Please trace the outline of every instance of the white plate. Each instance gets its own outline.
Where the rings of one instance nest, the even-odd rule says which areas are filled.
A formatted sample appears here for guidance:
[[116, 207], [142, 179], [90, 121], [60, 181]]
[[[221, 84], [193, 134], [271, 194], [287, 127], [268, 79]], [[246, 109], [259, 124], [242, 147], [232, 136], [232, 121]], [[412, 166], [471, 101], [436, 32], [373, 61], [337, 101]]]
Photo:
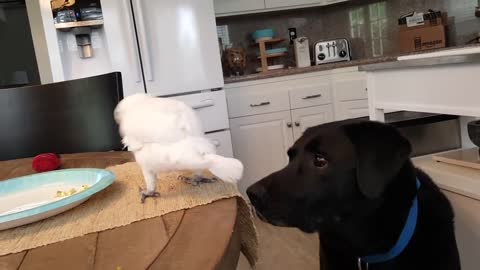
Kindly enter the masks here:
[[[0, 230], [3, 230], [23, 225], [37, 221], [56, 215], [72, 208], [84, 202], [94, 194], [102, 190], [113, 183], [115, 176], [109, 171], [97, 169], [67, 169], [43, 173], [0, 181]], [[70, 191], [73, 187], [78, 192], [68, 197], [60, 198], [56, 197], [58, 191]], [[80, 191], [82, 185], [89, 185], [86, 190]]]

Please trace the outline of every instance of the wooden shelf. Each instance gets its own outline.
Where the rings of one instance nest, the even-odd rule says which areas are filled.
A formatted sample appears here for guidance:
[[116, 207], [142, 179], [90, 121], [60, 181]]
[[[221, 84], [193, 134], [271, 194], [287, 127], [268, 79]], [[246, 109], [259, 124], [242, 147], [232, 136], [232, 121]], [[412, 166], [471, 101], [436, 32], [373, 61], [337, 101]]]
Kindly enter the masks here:
[[262, 40], [258, 42], [256, 42], [257, 44], [262, 43], [277, 43], [287, 40], [283, 38], [274, 38], [272, 39], [266, 40]]
[[[287, 54], [285, 51], [284, 53], [280, 53], [270, 54], [266, 55], [266, 58], [270, 58], [281, 57], [288, 55]], [[258, 56], [257, 59], [261, 59], [261, 56]]]
[[73, 22], [61, 23], [55, 24], [55, 28], [58, 29], [64, 29], [66, 30], [77, 27], [92, 27], [99, 26], [103, 25], [104, 21], [102, 20], [91, 20], [89, 21], [81, 21]]
[[268, 59], [286, 56], [287, 52], [267, 54], [266, 44], [272, 44], [281, 42], [287, 40], [283, 38], [272, 38], [274, 39], [262, 40], [256, 43], [256, 44], [259, 48], [260, 54], [261, 55], [257, 56], [257, 59], [261, 60], [261, 68], [262, 72], [267, 72], [268, 70]]

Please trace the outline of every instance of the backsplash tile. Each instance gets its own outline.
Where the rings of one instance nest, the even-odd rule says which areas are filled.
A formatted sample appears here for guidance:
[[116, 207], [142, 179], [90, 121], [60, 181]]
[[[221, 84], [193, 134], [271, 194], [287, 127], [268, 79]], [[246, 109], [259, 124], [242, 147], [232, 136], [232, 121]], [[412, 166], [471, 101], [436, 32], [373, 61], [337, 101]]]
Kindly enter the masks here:
[[297, 36], [305, 36], [309, 38], [311, 48], [319, 40], [342, 38], [347, 38], [351, 43], [353, 59], [362, 59], [380, 56], [389, 56], [398, 54], [398, 26], [397, 21], [400, 16], [415, 11], [439, 10], [448, 12], [449, 18], [447, 33], [447, 41], [449, 46], [463, 45], [480, 32], [480, 19], [474, 16], [475, 8], [478, 4], [478, 0], [423, 0], [419, 1], [409, 0], [373, 0], [357, 1], [353, 0], [348, 2], [327, 6], [238, 16], [217, 18], [217, 25], [228, 25], [230, 42], [236, 47], [244, 47], [247, 51], [247, 73], [253, 73], [260, 62], [254, 57], [258, 49], [251, 45], [251, 33], [258, 29], [271, 28], [275, 30], [278, 37], [283, 37], [287, 39], [284, 43], [290, 50], [289, 57], [282, 62], [294, 67], [293, 48], [288, 44], [288, 28], [293, 27], [297, 29]]

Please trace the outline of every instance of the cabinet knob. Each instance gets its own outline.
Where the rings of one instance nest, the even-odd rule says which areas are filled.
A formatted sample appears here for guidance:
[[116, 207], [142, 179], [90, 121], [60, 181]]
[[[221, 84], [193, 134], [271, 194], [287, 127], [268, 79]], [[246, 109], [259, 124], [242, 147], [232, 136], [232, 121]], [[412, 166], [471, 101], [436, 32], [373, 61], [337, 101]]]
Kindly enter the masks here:
[[295, 124], [295, 126], [299, 127], [301, 125], [300, 122], [296, 121]]
[[218, 148], [221, 144], [220, 141], [216, 140], [212, 140], [213, 145]]
[[287, 127], [291, 128], [292, 127], [292, 123], [291, 122], [287, 122]]

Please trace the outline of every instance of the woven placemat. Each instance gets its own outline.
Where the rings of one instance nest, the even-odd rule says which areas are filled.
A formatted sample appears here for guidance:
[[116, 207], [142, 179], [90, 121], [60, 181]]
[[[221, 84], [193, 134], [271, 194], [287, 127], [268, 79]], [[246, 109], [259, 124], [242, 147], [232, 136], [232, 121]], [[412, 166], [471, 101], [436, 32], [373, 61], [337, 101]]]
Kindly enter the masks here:
[[241, 236], [241, 245], [242, 251], [252, 265], [256, 264], [257, 256], [258, 240], [250, 207], [239, 193], [236, 186], [222, 181], [194, 186], [182, 182], [177, 179], [181, 172], [170, 173], [159, 175], [157, 187], [162, 197], [154, 199], [147, 199], [143, 205], [139, 203], [139, 188], [144, 186], [142, 171], [136, 162], [131, 162], [107, 168], [117, 176], [115, 182], [105, 190], [91, 197], [88, 201], [73, 209], [64, 213], [42, 221], [12, 229], [0, 231], [0, 256], [31, 249], [92, 233], [127, 225], [140, 220], [161, 216], [168, 213], [203, 205], [225, 198], [237, 197], [238, 207], [238, 219]]

